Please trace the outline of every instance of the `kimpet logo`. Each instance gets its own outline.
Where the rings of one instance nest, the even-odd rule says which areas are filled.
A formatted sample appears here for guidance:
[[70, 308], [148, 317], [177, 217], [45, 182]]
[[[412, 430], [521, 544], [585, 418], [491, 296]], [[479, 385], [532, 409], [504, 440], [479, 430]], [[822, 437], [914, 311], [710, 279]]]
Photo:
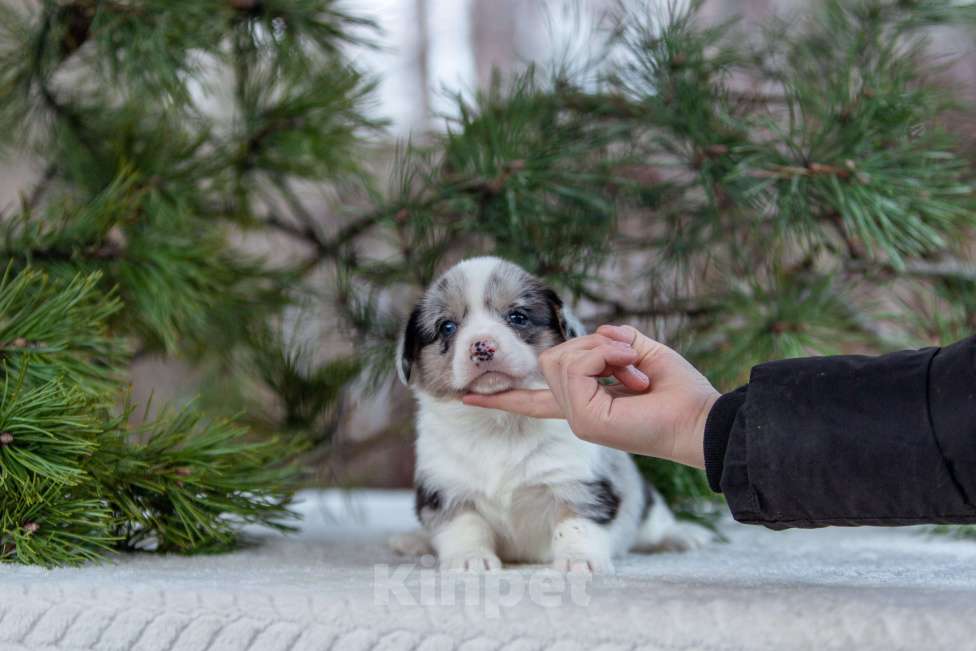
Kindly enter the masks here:
[[565, 605], [588, 606], [590, 601], [588, 590], [592, 576], [585, 573], [563, 573], [548, 568], [529, 571], [497, 571], [482, 573], [437, 570], [433, 556], [424, 555], [418, 564], [401, 564], [395, 566], [380, 564], [374, 566], [374, 605], [425, 606], [446, 606], [461, 605], [467, 608], [482, 607], [484, 616], [492, 618], [500, 617], [502, 609], [514, 607], [527, 602], [547, 608], [555, 608]]

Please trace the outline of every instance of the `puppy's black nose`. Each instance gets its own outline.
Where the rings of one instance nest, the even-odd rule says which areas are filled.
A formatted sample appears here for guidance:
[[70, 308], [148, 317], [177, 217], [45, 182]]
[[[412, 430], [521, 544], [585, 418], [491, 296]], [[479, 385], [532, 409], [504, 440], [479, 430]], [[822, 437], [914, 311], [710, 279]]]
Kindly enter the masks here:
[[497, 349], [497, 344], [492, 338], [483, 338], [472, 343], [470, 347], [470, 356], [473, 362], [486, 362], [492, 360]]

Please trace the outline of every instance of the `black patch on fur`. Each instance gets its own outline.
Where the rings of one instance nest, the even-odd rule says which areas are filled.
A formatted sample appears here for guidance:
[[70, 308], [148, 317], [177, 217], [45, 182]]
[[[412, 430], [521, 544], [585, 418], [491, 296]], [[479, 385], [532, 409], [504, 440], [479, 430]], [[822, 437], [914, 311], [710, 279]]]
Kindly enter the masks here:
[[552, 333], [557, 343], [567, 340], [562, 315], [563, 302], [555, 292], [538, 281], [533, 279], [526, 291], [522, 293], [515, 307], [525, 313], [528, 322], [524, 327], [509, 326], [527, 343], [531, 345], [537, 344], [545, 332]]
[[549, 327], [558, 337], [560, 341], [565, 341], [580, 334], [569, 328], [563, 314], [563, 302], [556, 292], [546, 286], [543, 291], [549, 313]]
[[639, 522], [643, 523], [647, 518], [651, 509], [655, 502], [655, 497], [654, 490], [650, 483], [646, 480], [642, 480], [644, 502]]
[[409, 381], [413, 366], [417, 361], [421, 349], [433, 341], [426, 335], [421, 327], [421, 307], [418, 303], [411, 313], [405, 328], [403, 349], [400, 363], [404, 378]]
[[422, 513], [426, 509], [433, 511], [438, 511], [441, 507], [441, 500], [440, 493], [436, 490], [427, 488], [423, 483], [416, 484], [415, 501], [415, 513], [418, 520], [423, 523]]
[[594, 481], [585, 483], [591, 494], [590, 499], [581, 511], [580, 515], [602, 525], [610, 524], [615, 518], [619, 510], [621, 498], [609, 479], [604, 478]]

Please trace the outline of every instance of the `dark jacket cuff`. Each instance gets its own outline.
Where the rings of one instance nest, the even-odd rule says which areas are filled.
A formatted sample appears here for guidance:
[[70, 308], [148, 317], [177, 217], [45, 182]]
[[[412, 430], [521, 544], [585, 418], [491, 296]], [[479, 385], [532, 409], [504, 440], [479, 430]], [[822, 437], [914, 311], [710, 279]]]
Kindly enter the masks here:
[[731, 430], [739, 410], [746, 400], [748, 385], [744, 385], [735, 391], [722, 395], [714, 404], [706, 420], [703, 447], [706, 475], [710, 488], [717, 493], [722, 493], [720, 486], [726, 452]]
[[976, 338], [970, 338], [939, 350], [932, 359], [928, 380], [929, 414], [935, 439], [953, 480], [968, 505], [976, 507], [976, 473], [972, 472], [976, 465], [976, 364]]

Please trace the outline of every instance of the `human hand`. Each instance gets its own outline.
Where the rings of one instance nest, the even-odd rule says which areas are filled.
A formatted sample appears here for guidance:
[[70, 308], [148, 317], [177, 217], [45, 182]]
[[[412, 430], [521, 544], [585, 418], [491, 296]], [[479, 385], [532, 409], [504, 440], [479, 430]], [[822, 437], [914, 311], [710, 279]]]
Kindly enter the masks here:
[[[576, 435], [584, 440], [635, 453], [667, 459], [700, 468], [704, 468], [703, 439], [706, 419], [719, 394], [702, 374], [675, 351], [649, 338], [630, 326], [603, 325], [593, 334], [572, 339], [540, 354], [539, 365], [550, 388], [541, 390], [512, 390], [490, 395], [468, 394], [463, 397], [464, 404], [502, 410], [537, 418], [565, 418]], [[613, 385], [601, 384], [597, 379], [612, 375], [620, 382]]]

